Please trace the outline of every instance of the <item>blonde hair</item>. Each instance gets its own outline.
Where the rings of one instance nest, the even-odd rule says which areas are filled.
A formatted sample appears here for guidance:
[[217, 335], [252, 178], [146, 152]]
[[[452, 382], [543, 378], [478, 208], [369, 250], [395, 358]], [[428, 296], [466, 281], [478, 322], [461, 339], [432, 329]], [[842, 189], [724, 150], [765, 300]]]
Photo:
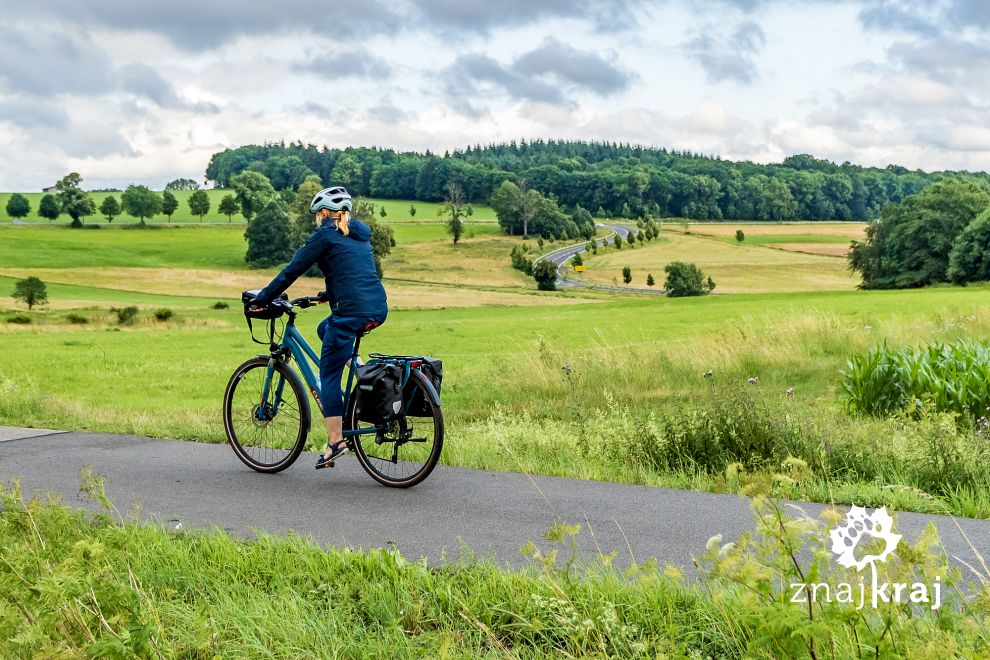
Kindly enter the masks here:
[[347, 210], [333, 211], [325, 208], [319, 210], [316, 216], [316, 220], [319, 225], [327, 219], [332, 217], [337, 227], [344, 236], [349, 236], [349, 227], [350, 215]]

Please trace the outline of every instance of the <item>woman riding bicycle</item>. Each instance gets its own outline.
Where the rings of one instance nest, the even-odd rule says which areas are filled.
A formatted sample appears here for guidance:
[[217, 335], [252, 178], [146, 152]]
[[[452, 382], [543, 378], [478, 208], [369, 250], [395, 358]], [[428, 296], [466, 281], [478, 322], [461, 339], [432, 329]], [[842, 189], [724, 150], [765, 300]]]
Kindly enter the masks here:
[[347, 361], [351, 355], [357, 333], [384, 324], [388, 311], [386, 293], [378, 277], [370, 242], [371, 230], [365, 223], [350, 217], [352, 201], [345, 188], [338, 186], [321, 190], [311, 201], [310, 213], [314, 214], [317, 228], [288, 264], [254, 300], [254, 306], [262, 308], [269, 304], [316, 263], [323, 274], [332, 314], [318, 325], [318, 335], [323, 343], [320, 364], [321, 393], [320, 397], [328, 434], [328, 450], [317, 460], [316, 469], [326, 467], [348, 450], [342, 431], [343, 404], [341, 377]]

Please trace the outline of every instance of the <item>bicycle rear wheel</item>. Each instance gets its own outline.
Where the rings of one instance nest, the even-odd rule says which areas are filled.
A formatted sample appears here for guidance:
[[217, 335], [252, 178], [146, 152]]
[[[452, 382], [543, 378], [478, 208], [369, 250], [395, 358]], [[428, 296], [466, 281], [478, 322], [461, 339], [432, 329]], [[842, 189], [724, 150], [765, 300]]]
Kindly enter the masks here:
[[[409, 401], [415, 387], [425, 403], [423, 413], [428, 411], [430, 415], [404, 416], [383, 426], [375, 433], [356, 435], [350, 438], [356, 455], [365, 471], [379, 483], [389, 487], [408, 488], [421, 482], [431, 473], [440, 458], [444, 435], [442, 410], [431, 401], [421, 375], [414, 371], [403, 393], [405, 401]], [[376, 425], [362, 422], [357, 419], [356, 389], [351, 398], [345, 421], [345, 429], [374, 429]]]
[[228, 441], [239, 459], [249, 467], [259, 472], [274, 473], [289, 467], [299, 456], [305, 444], [310, 426], [310, 410], [304, 387], [296, 373], [284, 362], [276, 360], [266, 398], [262, 399], [270, 358], [258, 356], [240, 365], [231, 377], [224, 395], [224, 424]]

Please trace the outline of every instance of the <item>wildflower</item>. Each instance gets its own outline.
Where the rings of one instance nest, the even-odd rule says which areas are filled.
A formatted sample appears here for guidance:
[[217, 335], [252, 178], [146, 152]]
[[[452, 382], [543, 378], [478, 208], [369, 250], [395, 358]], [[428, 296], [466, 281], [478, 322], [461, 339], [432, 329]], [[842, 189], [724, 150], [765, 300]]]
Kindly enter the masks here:
[[794, 395], [794, 389], [793, 387], [786, 389], [786, 395], [789, 397], [793, 397]]
[[182, 523], [180, 522], [175, 525], [175, 531], [181, 531], [182, 529]]
[[567, 364], [563, 364], [561, 368], [566, 374], [570, 374], [572, 372], [572, 368]]
[[759, 380], [758, 377], [751, 377], [747, 379], [747, 383], [754, 385], [758, 384]]
[[711, 378], [713, 375], [713, 370], [710, 369], [703, 374], [704, 378]]

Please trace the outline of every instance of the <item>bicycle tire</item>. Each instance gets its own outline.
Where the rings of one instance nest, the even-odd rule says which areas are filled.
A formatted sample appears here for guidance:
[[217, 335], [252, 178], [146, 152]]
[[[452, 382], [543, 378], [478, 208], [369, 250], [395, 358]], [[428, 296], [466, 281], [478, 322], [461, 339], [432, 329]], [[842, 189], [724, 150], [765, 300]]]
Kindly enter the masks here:
[[[251, 469], [265, 473], [277, 473], [289, 467], [299, 456], [305, 445], [311, 422], [309, 402], [306, 391], [297, 373], [283, 361], [276, 360], [274, 370], [289, 388], [283, 387], [278, 413], [271, 420], [258, 420], [262, 407], [271, 405], [271, 401], [261, 402], [260, 395], [269, 361], [268, 357], [260, 356], [246, 361], [234, 371], [225, 390], [223, 413], [225, 430], [228, 442], [239, 459]], [[273, 377], [268, 398], [276, 397], [279, 379]], [[272, 423], [279, 419], [287, 420], [283, 427], [275, 428]], [[267, 461], [260, 458], [258, 453], [267, 453], [273, 460]], [[290, 392], [293, 401], [286, 397], [286, 392]]]
[[[354, 452], [365, 471], [380, 484], [396, 488], [409, 488], [422, 482], [433, 470], [439, 461], [441, 454], [444, 436], [444, 427], [441, 407], [433, 402], [429, 395], [424, 375], [414, 370], [404, 391], [404, 401], [411, 395], [410, 387], [419, 388], [424, 401], [428, 403], [431, 416], [403, 417], [392, 423], [404, 433], [408, 431], [410, 435], [417, 433], [415, 424], [420, 424], [420, 429], [426, 420], [432, 420], [432, 445], [422, 465], [410, 475], [400, 477], [384, 470], [384, 463], [398, 464], [396, 460], [389, 460], [381, 456], [377, 456], [372, 450], [381, 447], [387, 443], [395, 445], [395, 440], [378, 440], [390, 434], [381, 430], [375, 435], [355, 435], [351, 440]], [[345, 421], [347, 429], [370, 428], [371, 424], [362, 424], [357, 418], [357, 390], [351, 396]], [[398, 447], [393, 447], [394, 452], [398, 452]], [[411, 442], [407, 442], [398, 446], [405, 446]], [[410, 441], [416, 445], [418, 441]]]

